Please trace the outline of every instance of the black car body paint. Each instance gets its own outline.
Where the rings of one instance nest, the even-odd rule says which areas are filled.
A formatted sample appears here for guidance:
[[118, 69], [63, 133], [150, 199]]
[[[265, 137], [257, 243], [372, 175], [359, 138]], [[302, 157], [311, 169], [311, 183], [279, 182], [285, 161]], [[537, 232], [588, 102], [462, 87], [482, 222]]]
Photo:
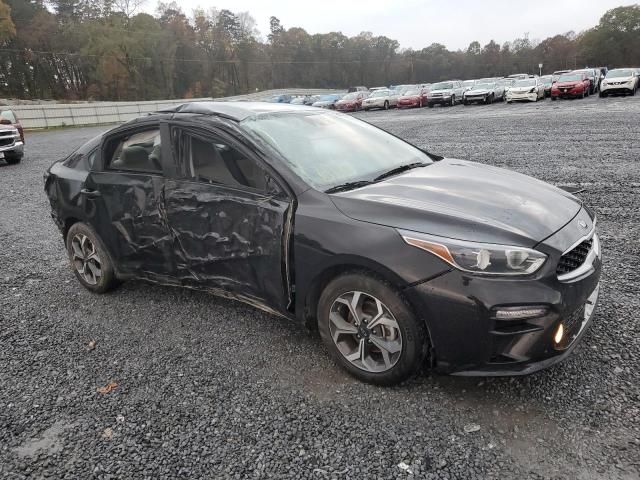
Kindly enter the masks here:
[[[197, 288], [246, 302], [278, 315], [307, 322], [315, 318], [314, 305], [326, 280], [337, 272], [362, 269], [382, 277], [405, 295], [417, 317], [426, 323], [438, 367], [444, 371], [477, 374], [527, 373], [562, 358], [565, 352], [550, 348], [550, 336], [560, 320], [580, 309], [598, 284], [601, 267], [599, 257], [588, 277], [572, 283], [559, 282], [555, 270], [561, 255], [587, 231], [592, 230], [594, 218], [573, 195], [544, 183], [510, 171], [459, 160], [445, 159], [423, 168], [417, 168], [355, 190], [329, 194], [312, 188], [287, 166], [276, 149], [240, 129], [238, 122], [249, 116], [281, 108], [301, 108], [268, 104], [212, 104], [189, 104], [171, 111], [134, 120], [105, 134], [103, 138], [81, 149], [82, 155], [95, 154], [89, 171], [55, 162], [45, 176], [45, 188], [51, 204], [53, 217], [63, 234], [75, 220], [91, 224], [108, 247], [119, 278], [138, 278], [161, 284]], [[536, 248], [549, 256], [541, 270], [522, 278], [493, 278], [461, 272], [434, 255], [406, 244], [398, 229], [472, 241]], [[181, 141], [175, 129], [221, 137], [262, 167], [269, 188], [262, 192], [201, 183], [183, 177], [180, 164]], [[123, 133], [148, 129], [153, 126], [160, 128], [162, 173], [126, 172], [106, 168], [104, 155], [110, 141]], [[542, 304], [549, 308], [546, 316], [505, 324], [494, 319], [491, 312], [498, 306]], [[587, 225], [581, 229], [576, 226], [579, 221]]]

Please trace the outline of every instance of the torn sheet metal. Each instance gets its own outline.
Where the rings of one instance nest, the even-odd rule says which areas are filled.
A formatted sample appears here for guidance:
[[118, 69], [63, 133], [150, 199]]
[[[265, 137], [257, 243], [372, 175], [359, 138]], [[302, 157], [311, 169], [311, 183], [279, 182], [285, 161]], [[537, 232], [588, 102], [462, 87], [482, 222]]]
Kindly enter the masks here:
[[290, 200], [257, 193], [239, 192], [231, 188], [187, 181], [167, 180], [164, 195], [166, 222], [170, 228], [173, 241], [172, 254], [175, 264], [175, 273], [181, 284], [207, 289], [216, 288], [286, 309], [288, 301], [287, 282], [283, 281], [287, 263], [283, 244], [290, 233], [286, 225], [289, 220]]

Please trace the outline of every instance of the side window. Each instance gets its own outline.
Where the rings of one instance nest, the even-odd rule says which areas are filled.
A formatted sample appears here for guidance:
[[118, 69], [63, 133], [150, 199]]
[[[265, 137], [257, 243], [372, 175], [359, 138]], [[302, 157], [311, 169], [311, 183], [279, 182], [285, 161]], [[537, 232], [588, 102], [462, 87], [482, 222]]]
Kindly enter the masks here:
[[155, 128], [150, 130], [140, 131], [116, 138], [110, 141], [105, 151], [106, 167], [109, 169], [153, 173], [162, 173], [160, 133], [159, 129]]
[[90, 171], [92, 167], [97, 153], [97, 148], [87, 153], [77, 151], [65, 160], [64, 165], [70, 168], [86, 171]]
[[273, 192], [279, 190], [266, 171], [252, 159], [247, 157], [239, 150], [225, 141], [211, 137], [195, 134], [174, 129], [172, 136], [177, 144], [174, 150], [178, 152], [180, 165], [178, 169], [186, 178], [202, 182], [242, 188], [246, 187], [257, 190]]

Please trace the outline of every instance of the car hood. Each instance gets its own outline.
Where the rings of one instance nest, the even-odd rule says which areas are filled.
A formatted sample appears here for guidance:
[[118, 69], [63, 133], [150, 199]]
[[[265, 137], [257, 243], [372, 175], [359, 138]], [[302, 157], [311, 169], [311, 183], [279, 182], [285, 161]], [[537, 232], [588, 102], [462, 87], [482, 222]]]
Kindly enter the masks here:
[[630, 76], [632, 77], [616, 77], [606, 78], [603, 80], [607, 83], [616, 82], [621, 82], [625, 83], [633, 80], [634, 77]]
[[453, 91], [453, 89], [445, 89], [441, 90], [432, 90], [428, 93], [430, 94], [437, 93], [444, 93], [442, 94], [452, 93]]
[[351, 104], [356, 103], [356, 100], [340, 100], [336, 102], [336, 105], [347, 105]]
[[314, 106], [325, 106], [330, 105], [336, 103], [335, 101], [319, 101], [312, 104]]
[[567, 82], [556, 82], [555, 85], [557, 87], [563, 87], [565, 88], [570, 87], [574, 87], [579, 85], [583, 82], [579, 81], [569, 81]]
[[464, 93], [471, 95], [481, 95], [491, 93], [493, 92], [493, 90], [485, 89], [471, 89], [469, 90], [468, 90]]
[[428, 166], [411, 170], [401, 175], [354, 190], [330, 195], [336, 207], [346, 215], [354, 219], [419, 232], [456, 239], [528, 247], [532, 247], [565, 226], [581, 210], [581, 202], [574, 196], [549, 184], [509, 170], [456, 159], [446, 159]]
[[421, 96], [415, 95], [410, 95], [408, 96], [403, 96], [399, 97], [399, 100], [402, 101], [419, 101], [420, 97]]
[[535, 89], [535, 86], [532, 86], [528, 87], [509, 87], [509, 92], [514, 93], [528, 93], [533, 89]]

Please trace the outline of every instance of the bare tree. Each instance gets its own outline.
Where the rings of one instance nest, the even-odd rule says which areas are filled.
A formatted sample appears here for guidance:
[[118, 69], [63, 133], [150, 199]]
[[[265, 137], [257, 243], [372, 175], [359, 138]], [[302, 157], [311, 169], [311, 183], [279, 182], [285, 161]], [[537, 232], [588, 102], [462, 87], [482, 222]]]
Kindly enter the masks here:
[[113, 11], [120, 12], [124, 14], [127, 19], [128, 19], [135, 15], [139, 10], [146, 2], [146, 0], [113, 0]]

